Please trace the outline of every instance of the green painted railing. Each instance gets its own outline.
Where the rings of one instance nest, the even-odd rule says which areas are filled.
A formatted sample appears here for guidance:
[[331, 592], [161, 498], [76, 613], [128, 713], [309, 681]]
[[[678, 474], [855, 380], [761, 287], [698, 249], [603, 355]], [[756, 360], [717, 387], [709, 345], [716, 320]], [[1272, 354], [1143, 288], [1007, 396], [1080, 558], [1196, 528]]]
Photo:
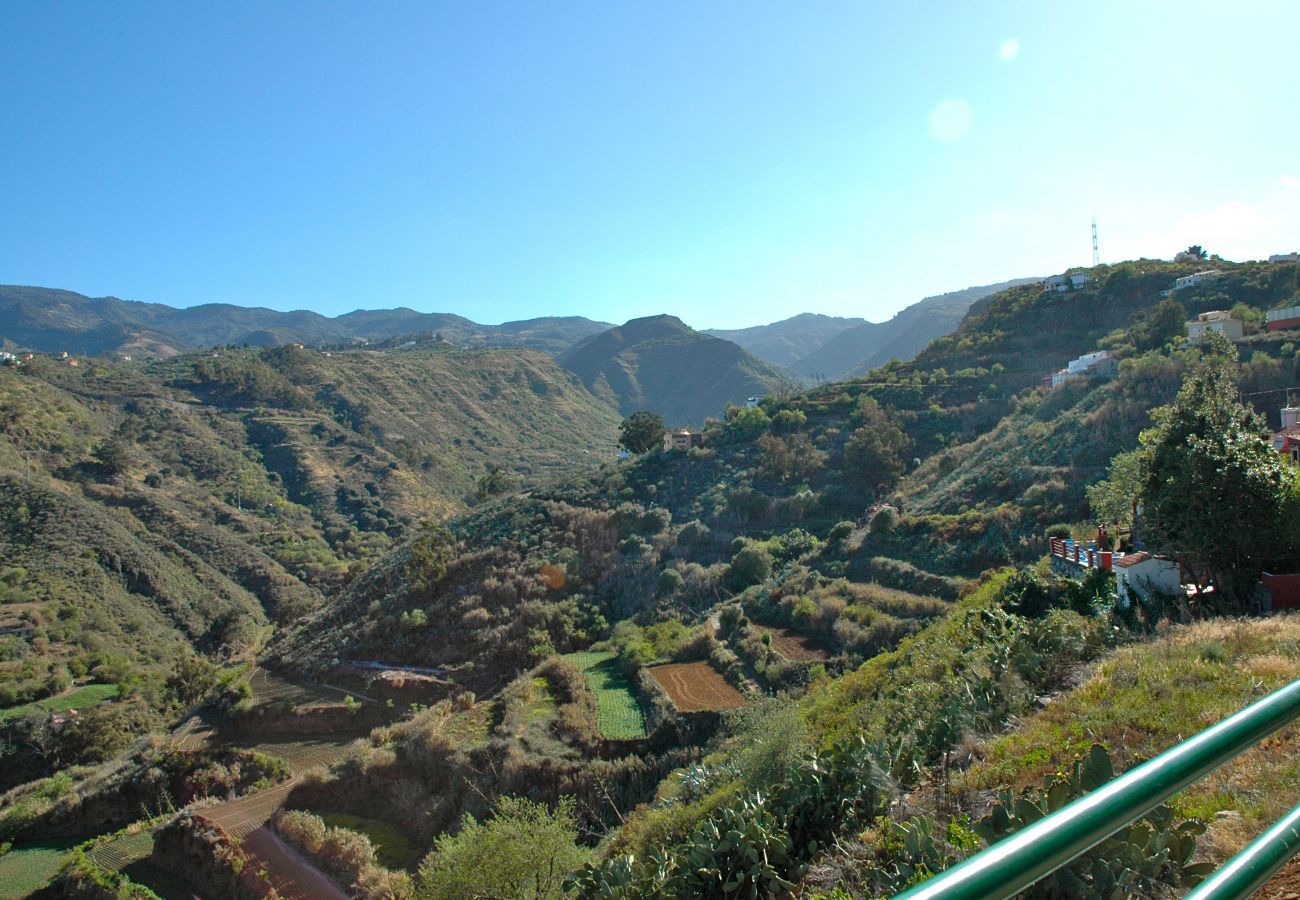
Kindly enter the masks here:
[[[1147, 813], [1180, 791], [1300, 716], [1300, 681], [1296, 681], [1189, 739], [957, 865], [897, 896], [898, 900], [1006, 900], [1082, 854]], [[1262, 870], [1263, 861], [1283, 852], [1280, 839], [1267, 843], [1269, 851], [1258, 851], [1246, 860], [1251, 871]], [[1227, 869], [1289, 821], [1297, 825], [1295, 812], [1231, 862]], [[1201, 895], [1218, 900], [1248, 896], [1239, 892]], [[1280, 857], [1279, 867], [1290, 856], [1289, 852]], [[1291, 850], [1295, 849], [1297, 838], [1291, 838]]]
[[1300, 849], [1300, 805], [1230, 860], [1226, 864], [1187, 895], [1185, 900], [1236, 900], [1247, 897], [1259, 888]]

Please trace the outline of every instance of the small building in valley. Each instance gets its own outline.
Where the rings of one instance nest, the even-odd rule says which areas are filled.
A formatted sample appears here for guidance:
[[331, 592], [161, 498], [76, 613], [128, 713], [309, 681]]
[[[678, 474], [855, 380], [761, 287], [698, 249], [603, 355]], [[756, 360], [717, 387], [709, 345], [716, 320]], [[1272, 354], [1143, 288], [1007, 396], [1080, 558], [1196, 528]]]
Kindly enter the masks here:
[[703, 433], [683, 428], [667, 431], [664, 436], [663, 448], [665, 451], [684, 450], [703, 445]]
[[1185, 324], [1189, 344], [1197, 344], [1206, 339], [1211, 332], [1216, 332], [1222, 334], [1230, 340], [1235, 341], [1241, 340], [1244, 334], [1242, 321], [1233, 317], [1229, 312], [1220, 310], [1201, 313], [1196, 320], [1190, 321]]

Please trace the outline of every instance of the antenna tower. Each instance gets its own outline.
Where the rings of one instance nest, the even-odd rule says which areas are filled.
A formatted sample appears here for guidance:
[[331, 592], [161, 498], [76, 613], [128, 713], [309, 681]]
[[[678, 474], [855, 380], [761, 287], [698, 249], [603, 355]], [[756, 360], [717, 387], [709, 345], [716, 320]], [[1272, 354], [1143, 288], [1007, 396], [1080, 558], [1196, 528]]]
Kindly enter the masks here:
[[1095, 215], [1092, 220], [1092, 263], [1093, 267], [1099, 266], [1099, 258], [1097, 234], [1097, 225]]

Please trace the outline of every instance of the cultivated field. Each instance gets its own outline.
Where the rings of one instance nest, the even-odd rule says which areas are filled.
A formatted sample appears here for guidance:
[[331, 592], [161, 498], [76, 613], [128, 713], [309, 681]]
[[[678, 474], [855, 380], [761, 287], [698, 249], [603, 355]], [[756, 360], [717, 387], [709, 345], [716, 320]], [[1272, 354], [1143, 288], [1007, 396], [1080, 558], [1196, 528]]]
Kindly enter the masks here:
[[825, 645], [817, 639], [799, 634], [788, 628], [769, 626], [759, 626], [764, 631], [771, 634], [771, 644], [778, 654], [790, 661], [803, 662], [825, 661], [831, 657]]
[[708, 662], [701, 662], [670, 664], [650, 667], [647, 671], [668, 694], [679, 712], [687, 713], [739, 708], [748, 704], [745, 698], [720, 675]]
[[95, 846], [88, 852], [91, 859], [102, 869], [113, 871], [121, 871], [132, 864], [149, 856], [153, 852], [154, 840], [152, 834], [148, 829], [133, 835], [126, 835], [113, 841]]
[[116, 684], [89, 684], [60, 695], [0, 711], [0, 721], [10, 718], [20, 717], [35, 709], [39, 709], [54, 712], [85, 709], [96, 705], [103, 701], [115, 698], [119, 692]]
[[255, 669], [249, 677], [249, 683], [257, 703], [290, 703], [297, 707], [340, 704], [350, 692], [331, 686], [303, 681], [293, 681], [259, 667]]
[[76, 839], [57, 839], [14, 849], [0, 857], [0, 900], [15, 900], [23, 898], [45, 886], [59, 871], [69, 849], [80, 841]]
[[617, 664], [614, 654], [606, 652], [569, 653], [564, 658], [583, 671], [596, 698], [598, 731], [606, 738], [614, 740], [629, 740], [647, 737], [644, 716], [632, 685]]

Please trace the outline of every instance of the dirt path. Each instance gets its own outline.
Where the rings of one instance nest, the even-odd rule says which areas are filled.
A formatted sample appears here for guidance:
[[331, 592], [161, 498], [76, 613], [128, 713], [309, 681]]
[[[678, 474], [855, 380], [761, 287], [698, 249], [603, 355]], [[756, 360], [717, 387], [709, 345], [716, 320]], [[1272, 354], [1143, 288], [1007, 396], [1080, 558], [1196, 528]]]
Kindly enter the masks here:
[[348, 900], [349, 895], [295, 850], [284, 842], [266, 826], [261, 826], [248, 834], [243, 843], [243, 850], [256, 858], [267, 871], [270, 881], [283, 900]]

